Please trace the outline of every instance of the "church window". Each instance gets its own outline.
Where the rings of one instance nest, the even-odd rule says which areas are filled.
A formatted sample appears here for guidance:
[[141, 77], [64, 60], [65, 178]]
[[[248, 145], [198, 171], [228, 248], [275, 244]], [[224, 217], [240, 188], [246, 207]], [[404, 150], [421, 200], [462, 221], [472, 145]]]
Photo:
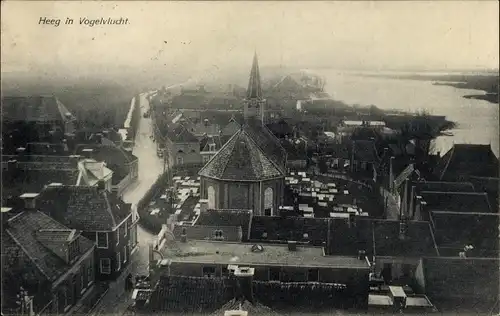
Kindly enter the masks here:
[[208, 200], [208, 208], [210, 209], [214, 209], [215, 207], [215, 191], [213, 187], [214, 186], [209, 186], [207, 190]]

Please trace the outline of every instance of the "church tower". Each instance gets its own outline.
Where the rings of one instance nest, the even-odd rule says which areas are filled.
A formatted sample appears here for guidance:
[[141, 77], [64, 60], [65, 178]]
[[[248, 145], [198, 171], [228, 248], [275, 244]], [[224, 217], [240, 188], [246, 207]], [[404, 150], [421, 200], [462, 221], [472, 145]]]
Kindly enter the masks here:
[[264, 107], [267, 100], [263, 99], [260, 79], [260, 75], [258, 63], [257, 54], [255, 53], [251, 70], [250, 75], [249, 82], [247, 90], [246, 98], [244, 100], [244, 117], [245, 121], [252, 119], [256, 119], [260, 121], [264, 124]]

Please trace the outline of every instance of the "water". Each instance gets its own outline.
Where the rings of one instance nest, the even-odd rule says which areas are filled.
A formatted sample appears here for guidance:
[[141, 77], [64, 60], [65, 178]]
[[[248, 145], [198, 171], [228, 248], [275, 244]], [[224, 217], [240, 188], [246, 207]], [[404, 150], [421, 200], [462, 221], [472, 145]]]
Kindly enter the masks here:
[[456, 129], [450, 131], [454, 136], [443, 136], [436, 139], [436, 150], [443, 154], [452, 147], [454, 143], [490, 144], [494, 153], [499, 157], [499, 105], [482, 100], [469, 99], [463, 98], [464, 95], [479, 94], [484, 93], [478, 90], [458, 89], [450, 86], [434, 85], [432, 81], [367, 77], [357, 73], [321, 69], [313, 71], [323, 76], [326, 80], [325, 92], [329, 93], [334, 99], [350, 104], [369, 105], [375, 105], [382, 109], [393, 109], [405, 111], [416, 111], [425, 110], [434, 115], [445, 115], [448, 119], [457, 123]]

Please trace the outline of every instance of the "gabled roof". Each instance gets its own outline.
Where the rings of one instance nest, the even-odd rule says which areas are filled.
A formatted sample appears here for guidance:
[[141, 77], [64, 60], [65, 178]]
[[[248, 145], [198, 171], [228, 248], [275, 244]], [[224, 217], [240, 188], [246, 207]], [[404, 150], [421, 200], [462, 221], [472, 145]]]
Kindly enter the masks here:
[[498, 177], [499, 167], [499, 163], [498, 159], [492, 151], [490, 145], [455, 144], [439, 161], [434, 171], [436, 177], [440, 180], [449, 180], [454, 181], [460, 177], [472, 176], [489, 177]]
[[453, 252], [455, 257], [463, 250], [466, 245], [471, 245], [475, 248], [471, 251], [474, 257], [498, 257], [498, 246], [500, 215], [496, 213], [466, 213], [433, 211], [431, 214], [431, 220], [435, 233], [437, 245], [441, 248], [446, 248]]
[[499, 265], [500, 261], [496, 259], [472, 258], [451, 258], [437, 257], [435, 258], [424, 258], [422, 261], [426, 295], [436, 304], [439, 309], [449, 312], [453, 309], [456, 314], [474, 314], [479, 315], [490, 314], [495, 303], [498, 302], [499, 290], [498, 280], [500, 279], [499, 270]]
[[379, 163], [379, 158], [376, 149], [375, 142], [370, 140], [358, 140], [353, 142], [353, 151], [354, 159], [360, 161], [374, 163]]
[[426, 203], [424, 209], [428, 210], [456, 212], [466, 212], [497, 213], [499, 210], [493, 210], [490, 206], [487, 193], [465, 192], [450, 192], [428, 191], [421, 191], [420, 195]]
[[186, 127], [182, 125], [179, 125], [172, 129], [168, 129], [167, 136], [172, 142], [177, 143], [193, 143], [198, 142], [198, 140]]
[[2, 97], [2, 120], [9, 121], [29, 121], [46, 122], [59, 120], [66, 121], [71, 121], [75, 119], [66, 107], [54, 96], [31, 96], [27, 97]]
[[51, 186], [45, 188], [37, 199], [37, 204], [40, 205], [40, 210], [48, 214], [58, 221], [71, 228], [86, 231], [111, 231], [127, 217], [131, 214], [131, 204], [125, 203], [114, 194], [96, 187], [76, 186]]
[[240, 129], [204, 167], [199, 171], [199, 175], [222, 180], [235, 180], [239, 181], [243, 180], [256, 181], [283, 176], [283, 172], [266, 154], [256, 143], [245, 129]]
[[[65, 226], [43, 213], [35, 210], [27, 210], [14, 217], [9, 220], [6, 237], [11, 239], [11, 245], [17, 245], [32, 262], [32, 267], [39, 270], [47, 279], [48, 281], [52, 281], [72, 268], [72, 264], [68, 264], [53, 250], [60, 247], [67, 241], [71, 231]], [[82, 255], [94, 247], [94, 244], [86, 238], [78, 234], [71, 236], [79, 240], [79, 254]], [[39, 234], [46, 234], [48, 231], [51, 235], [51, 239], [43, 239]], [[4, 266], [3, 269], [10, 268]], [[4, 251], [2, 247], [2, 256]], [[7, 258], [10, 255], [6, 254]]]

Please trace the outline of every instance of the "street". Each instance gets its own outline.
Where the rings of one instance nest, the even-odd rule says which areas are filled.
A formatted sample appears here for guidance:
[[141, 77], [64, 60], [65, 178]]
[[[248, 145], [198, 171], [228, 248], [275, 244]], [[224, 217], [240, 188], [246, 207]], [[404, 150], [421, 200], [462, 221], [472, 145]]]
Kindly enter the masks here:
[[[152, 122], [151, 118], [144, 118], [142, 114], [149, 109], [149, 103], [146, 97], [147, 93], [142, 93], [140, 97], [141, 115], [133, 151], [133, 154], [138, 157], [139, 165], [139, 175], [137, 181], [129, 186], [123, 194], [124, 202], [136, 204], [144, 195], [163, 171], [163, 163], [162, 159], [158, 158], [156, 152], [156, 145], [149, 136], [152, 135]], [[148, 245], [153, 235], [145, 230], [140, 226], [138, 226], [138, 248], [132, 257], [131, 263], [116, 281], [112, 282], [108, 292], [103, 298], [92, 315], [104, 315], [115, 314], [122, 315], [131, 302], [131, 293], [124, 293], [124, 279], [130, 273], [134, 276], [148, 274]]]

